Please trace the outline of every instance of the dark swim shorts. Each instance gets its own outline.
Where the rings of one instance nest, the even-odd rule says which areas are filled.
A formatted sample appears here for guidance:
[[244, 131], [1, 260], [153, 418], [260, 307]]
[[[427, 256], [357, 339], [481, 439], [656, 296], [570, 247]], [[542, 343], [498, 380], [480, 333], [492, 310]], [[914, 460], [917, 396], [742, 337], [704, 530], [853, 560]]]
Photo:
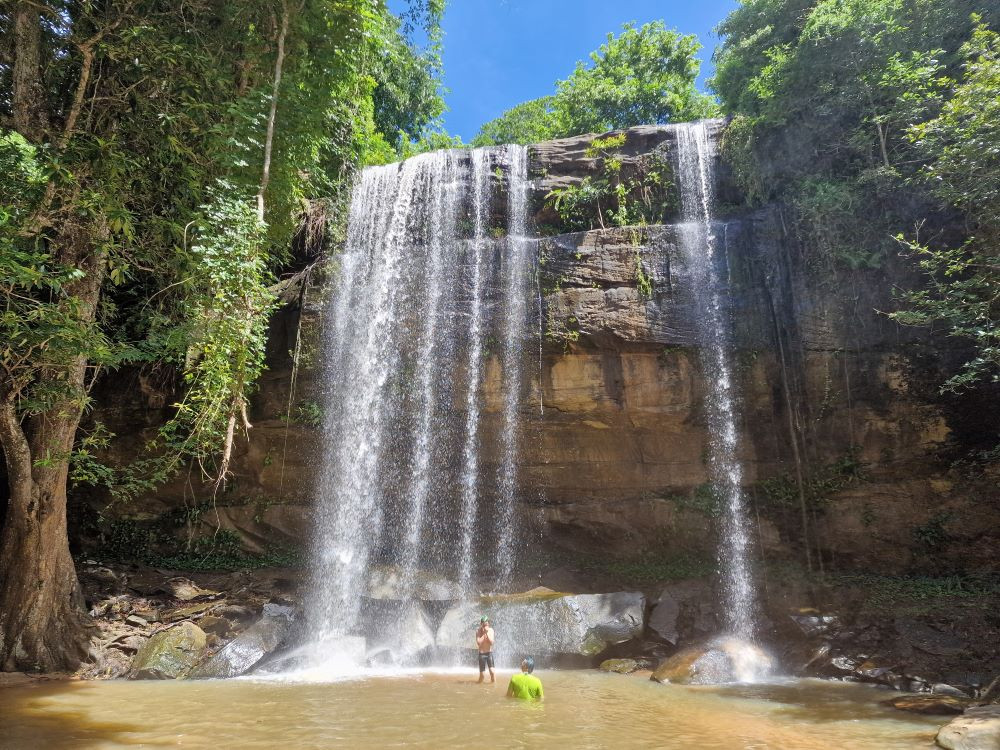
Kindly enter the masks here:
[[492, 652], [487, 653], [478, 653], [479, 661], [479, 671], [484, 672], [487, 667], [494, 670], [494, 661]]

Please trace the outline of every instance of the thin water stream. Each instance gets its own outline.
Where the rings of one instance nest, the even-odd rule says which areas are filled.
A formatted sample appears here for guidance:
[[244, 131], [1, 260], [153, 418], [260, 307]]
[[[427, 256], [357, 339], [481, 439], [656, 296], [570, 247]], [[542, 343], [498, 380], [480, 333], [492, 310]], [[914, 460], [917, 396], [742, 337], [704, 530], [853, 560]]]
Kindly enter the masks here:
[[681, 251], [692, 276], [692, 288], [698, 320], [699, 358], [707, 386], [705, 409], [708, 432], [710, 436], [708, 466], [713, 488], [720, 499], [722, 508], [719, 559], [726, 605], [724, 609], [727, 633], [752, 642], [756, 636], [756, 603], [750, 557], [750, 538], [745, 500], [742, 487], [742, 467], [739, 454], [740, 440], [737, 424], [739, 401], [733, 359], [732, 325], [723, 271], [726, 262], [724, 242], [720, 242], [719, 233], [726, 230], [714, 221], [715, 151], [706, 120], [677, 125], [677, 157], [682, 223], [678, 225]]
[[472, 684], [469, 675], [417, 673], [310, 684], [253, 681], [64, 683], [30, 688], [0, 688], [0, 750], [31, 748], [107, 750], [126, 747], [182, 747], [191, 750], [229, 748], [295, 748], [299, 750], [370, 747], [454, 748], [480, 746], [515, 748], [662, 748], [682, 750], [831, 750], [908, 750], [933, 747], [933, 735], [941, 720], [917, 718], [877, 705], [884, 692], [855, 685], [811, 682], [731, 688], [688, 688], [660, 685], [644, 679], [591, 672], [540, 672], [547, 693], [543, 705], [525, 705], [503, 697], [508, 674], [501, 674], [497, 686]]

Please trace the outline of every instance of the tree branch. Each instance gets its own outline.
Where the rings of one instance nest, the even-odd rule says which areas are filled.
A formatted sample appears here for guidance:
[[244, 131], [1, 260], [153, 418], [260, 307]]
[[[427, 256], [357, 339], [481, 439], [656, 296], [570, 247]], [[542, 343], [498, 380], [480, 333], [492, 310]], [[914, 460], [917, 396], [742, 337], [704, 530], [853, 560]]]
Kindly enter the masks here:
[[262, 176], [257, 198], [257, 208], [258, 218], [262, 223], [264, 220], [264, 197], [270, 176], [270, 168], [276, 119], [277, 106], [285, 52], [285, 40], [287, 33], [289, 18], [289, 12], [287, 0], [282, 0], [282, 9], [281, 24], [277, 42], [277, 48], [270, 110], [267, 127]]

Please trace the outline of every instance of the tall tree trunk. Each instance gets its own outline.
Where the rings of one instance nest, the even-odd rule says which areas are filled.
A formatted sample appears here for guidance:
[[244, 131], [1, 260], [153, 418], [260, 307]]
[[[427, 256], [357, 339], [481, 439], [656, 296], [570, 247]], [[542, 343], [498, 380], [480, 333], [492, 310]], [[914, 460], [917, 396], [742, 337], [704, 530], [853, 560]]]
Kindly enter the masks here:
[[257, 196], [257, 211], [259, 221], [263, 222], [265, 217], [265, 195], [269, 180], [278, 101], [285, 54], [285, 41], [288, 29], [289, 19], [289, 9], [286, 0], [282, 0], [282, 12], [278, 37], [269, 115], [266, 129], [264, 157], [261, 180]]
[[[12, 398], [0, 402], [0, 441], [4, 450], [11, 492], [0, 547], [0, 670], [58, 671], [75, 669], [85, 656], [88, 636], [82, 596], [69, 548], [66, 516], [68, 463], [85, 401], [86, 355], [79, 355], [66, 368], [43, 370], [39, 377], [65, 389], [65, 396], [48, 410], [31, 418], [25, 428], [17, 416]], [[85, 275], [65, 289], [80, 302], [80, 325], [88, 326], [94, 323], [104, 270], [103, 258], [93, 251], [93, 234], [84, 226], [66, 224], [59, 239], [58, 262], [78, 267]]]
[[41, 27], [38, 7], [32, 3], [22, 0], [16, 4], [14, 12], [14, 58], [12, 74], [13, 78], [13, 120], [15, 129], [28, 140], [38, 143], [42, 141], [48, 126], [47, 105], [41, 78]]

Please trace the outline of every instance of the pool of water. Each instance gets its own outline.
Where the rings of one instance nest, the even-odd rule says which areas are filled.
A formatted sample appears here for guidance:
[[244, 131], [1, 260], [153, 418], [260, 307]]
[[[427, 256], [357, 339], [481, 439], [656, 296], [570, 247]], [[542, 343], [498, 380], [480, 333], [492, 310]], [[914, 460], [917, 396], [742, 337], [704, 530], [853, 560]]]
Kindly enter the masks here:
[[380, 747], [451, 748], [477, 745], [510, 748], [650, 748], [788, 750], [892, 750], [896, 748], [932, 748], [934, 733], [945, 720], [916, 717], [877, 705], [888, 693], [867, 687], [816, 681], [794, 681], [765, 685], [691, 688], [656, 684], [641, 678], [586, 671], [539, 671], [547, 698], [541, 706], [524, 704], [504, 698], [508, 673], [500, 673], [496, 685], [478, 685], [465, 673], [411, 673], [369, 675], [329, 682], [308, 682], [285, 679], [188, 682], [66, 682], [0, 689], [0, 748], [120, 748], [124, 747], [241, 748], [335, 748]]

